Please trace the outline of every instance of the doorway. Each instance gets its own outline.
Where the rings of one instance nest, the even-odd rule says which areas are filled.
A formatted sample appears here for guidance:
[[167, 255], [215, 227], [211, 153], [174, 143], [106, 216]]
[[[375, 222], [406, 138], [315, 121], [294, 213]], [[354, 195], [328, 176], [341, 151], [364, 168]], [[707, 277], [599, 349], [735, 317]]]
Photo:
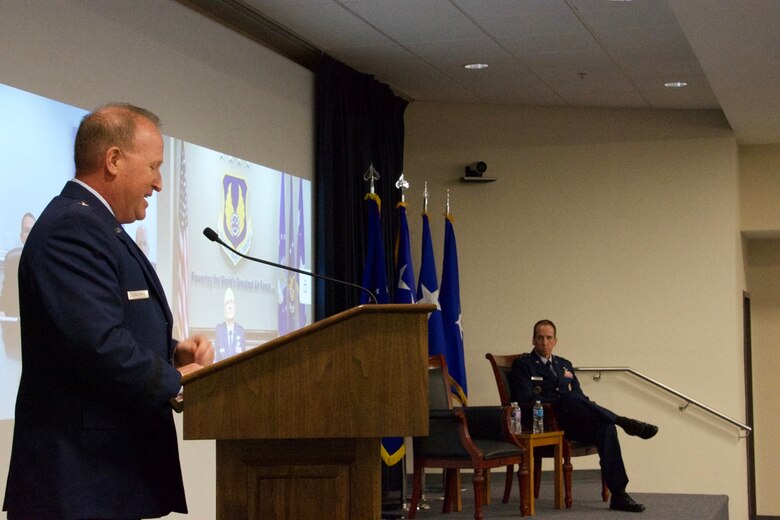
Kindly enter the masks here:
[[[745, 413], [747, 425], [753, 428], [753, 389], [752, 366], [752, 347], [751, 324], [750, 294], [743, 291], [743, 336], [745, 396]], [[756, 520], [756, 512], [757, 506], [755, 485], [756, 481], [754, 441], [754, 437], [752, 430], [747, 436], [746, 440], [747, 472], [748, 470], [747, 481], [749, 516], [750, 520]]]

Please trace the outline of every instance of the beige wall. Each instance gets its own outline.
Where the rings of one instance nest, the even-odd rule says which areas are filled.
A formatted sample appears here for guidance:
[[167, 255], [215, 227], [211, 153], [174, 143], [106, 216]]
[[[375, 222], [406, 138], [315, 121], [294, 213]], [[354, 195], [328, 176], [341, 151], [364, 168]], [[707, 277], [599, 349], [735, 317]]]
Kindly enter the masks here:
[[[494, 404], [498, 398], [485, 352], [508, 353], [529, 351], [532, 324], [539, 318], [552, 318], [560, 328], [557, 352], [580, 366], [629, 366], [740, 421], [744, 421], [744, 392], [741, 303], [744, 286], [739, 221], [737, 144], [720, 112], [457, 106], [416, 102], [407, 108], [405, 174], [413, 188], [407, 196], [411, 216], [420, 210], [423, 181], [428, 180], [436, 261], [441, 262], [445, 193], [448, 188], [458, 243], [465, 349], [470, 399], [473, 404]], [[590, 397], [622, 414], [636, 416], [660, 425], [660, 434], [649, 442], [621, 436], [633, 491], [728, 494], [732, 519], [747, 518], [745, 441], [738, 438], [738, 430], [693, 409], [681, 414], [678, 400], [628, 376], [607, 375], [597, 384], [583, 373], [582, 384]], [[485, 161], [496, 182], [483, 184], [462, 183], [463, 166], [477, 160]], [[596, 457], [576, 462], [577, 467], [597, 467]], [[413, 225], [413, 245], [419, 248], [419, 224]]]
[[775, 434], [780, 427], [780, 396], [777, 391], [777, 374], [780, 362], [780, 203], [780, 146], [776, 145], [740, 146], [740, 184], [742, 204], [742, 226], [745, 237], [745, 261], [748, 289], [751, 301], [753, 386], [756, 463], [757, 512], [761, 515], [780, 516], [780, 496], [776, 492], [775, 468], [780, 467], [780, 453], [776, 448]]
[[780, 238], [780, 170], [780, 144], [773, 145], [762, 145], [740, 146], [739, 155], [742, 230], [749, 238]]

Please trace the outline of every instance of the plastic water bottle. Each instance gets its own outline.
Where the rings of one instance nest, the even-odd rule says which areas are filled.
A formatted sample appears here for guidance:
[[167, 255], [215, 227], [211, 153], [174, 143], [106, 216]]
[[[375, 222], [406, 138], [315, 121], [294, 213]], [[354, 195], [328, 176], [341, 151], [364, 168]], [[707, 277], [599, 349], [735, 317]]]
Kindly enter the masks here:
[[533, 433], [544, 433], [544, 426], [543, 422], [544, 414], [544, 410], [542, 406], [540, 401], [537, 400], [533, 407]]
[[522, 433], [521, 418], [521, 410], [517, 402], [511, 402], [511, 413], [510, 426], [512, 433], [513, 433], [518, 435]]

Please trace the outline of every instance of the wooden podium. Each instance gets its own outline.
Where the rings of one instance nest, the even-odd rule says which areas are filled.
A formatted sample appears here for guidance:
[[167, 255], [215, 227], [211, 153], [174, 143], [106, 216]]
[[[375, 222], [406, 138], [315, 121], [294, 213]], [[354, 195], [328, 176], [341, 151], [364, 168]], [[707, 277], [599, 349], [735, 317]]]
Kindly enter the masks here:
[[325, 319], [184, 377], [184, 439], [216, 439], [217, 519], [334, 519], [373, 520], [381, 517], [380, 437], [390, 436], [416, 436], [428, 434], [427, 314], [435, 308], [430, 305], [363, 305]]

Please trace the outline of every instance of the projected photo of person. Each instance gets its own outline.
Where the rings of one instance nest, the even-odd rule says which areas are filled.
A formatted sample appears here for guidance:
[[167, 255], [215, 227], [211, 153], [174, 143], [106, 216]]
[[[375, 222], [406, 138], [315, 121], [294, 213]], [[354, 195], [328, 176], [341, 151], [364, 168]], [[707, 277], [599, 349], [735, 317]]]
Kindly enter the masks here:
[[236, 313], [236, 307], [234, 293], [231, 288], [226, 288], [224, 295], [224, 315], [225, 321], [218, 324], [216, 328], [215, 349], [215, 362], [219, 361], [246, 350], [246, 344], [245, 331], [243, 327], [235, 321]]
[[20, 359], [20, 329], [18, 320], [19, 312], [18, 271], [22, 248], [36, 220], [30, 212], [24, 214], [21, 220], [21, 227], [19, 237], [20, 242], [18, 246], [8, 251], [5, 256], [4, 261], [2, 290], [0, 292], [0, 317], [7, 318], [2, 321], [3, 342], [7, 356], [16, 359]]
[[150, 252], [150, 244], [147, 230], [145, 226], [139, 225], [136, 230], [135, 237], [135, 241], [139, 248], [149, 260], [155, 270], [157, 269], [156, 262], [152, 261], [152, 258]]

